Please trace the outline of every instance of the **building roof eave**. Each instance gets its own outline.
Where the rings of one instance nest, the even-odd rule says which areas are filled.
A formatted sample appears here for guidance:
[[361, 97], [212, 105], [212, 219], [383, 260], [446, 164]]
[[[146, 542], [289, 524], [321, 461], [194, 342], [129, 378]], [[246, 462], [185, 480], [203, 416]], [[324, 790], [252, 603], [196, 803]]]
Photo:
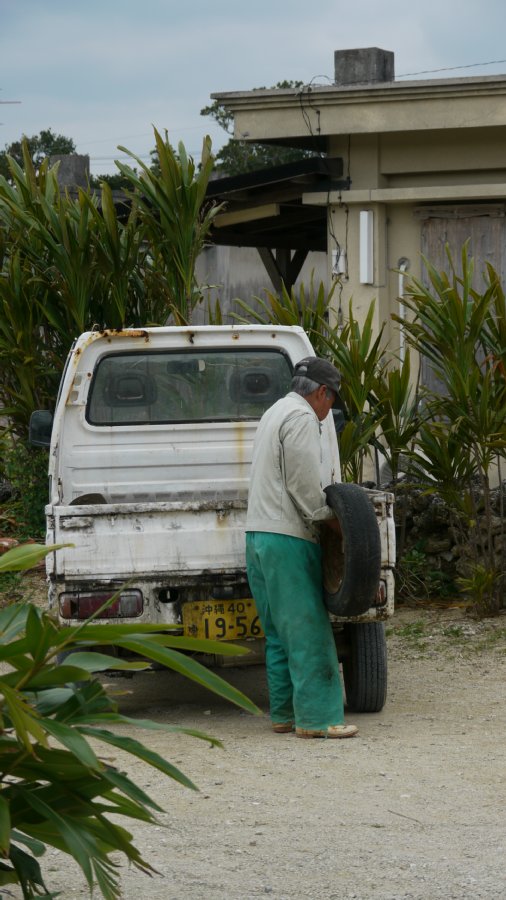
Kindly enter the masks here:
[[434, 80], [419, 82], [386, 82], [377, 84], [346, 86], [312, 86], [310, 90], [302, 89], [261, 90], [212, 95], [234, 115], [235, 138], [248, 142], [284, 144], [290, 146], [328, 150], [327, 139], [332, 136], [355, 134], [373, 134], [393, 132], [480, 128], [506, 124], [506, 75], [475, 78]]
[[348, 85], [328, 84], [323, 85], [313, 84], [301, 88], [281, 89], [257, 89], [246, 91], [224, 92], [213, 92], [210, 97], [232, 111], [242, 108], [255, 109], [262, 109], [268, 106], [291, 106], [299, 103], [304, 96], [320, 103], [358, 103], [374, 96], [375, 101], [382, 99], [400, 98], [409, 99], [426, 95], [430, 97], [443, 96], [453, 97], [472, 96], [479, 94], [506, 94], [506, 75], [493, 75], [462, 78], [398, 81]]

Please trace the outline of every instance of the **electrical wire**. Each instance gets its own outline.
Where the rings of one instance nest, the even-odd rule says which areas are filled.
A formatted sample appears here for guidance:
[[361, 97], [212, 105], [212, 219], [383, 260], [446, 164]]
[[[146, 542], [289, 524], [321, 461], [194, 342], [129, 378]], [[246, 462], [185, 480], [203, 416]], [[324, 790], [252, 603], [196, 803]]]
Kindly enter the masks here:
[[[345, 215], [345, 233], [344, 237], [345, 271], [337, 275], [338, 298], [337, 321], [338, 328], [342, 330], [344, 317], [342, 305], [342, 298], [344, 282], [349, 280], [349, 253], [348, 240], [349, 218], [349, 206], [342, 200], [342, 192], [340, 189], [339, 194], [338, 208], [344, 209]], [[346, 176], [348, 184], [350, 183], [351, 169], [351, 136], [349, 133], [347, 148], [347, 169]], [[329, 218], [329, 232], [337, 246], [338, 260], [341, 252], [341, 247], [335, 234], [332, 216], [332, 213]]]
[[[349, 211], [348, 205], [343, 202], [342, 193], [340, 189], [338, 207], [345, 210], [345, 227], [344, 250], [335, 232], [332, 212], [330, 208], [330, 183], [332, 175], [330, 167], [326, 165], [329, 182], [326, 207], [331, 211], [328, 217], [328, 231], [338, 263], [340, 259], [345, 259], [345, 272], [332, 272], [332, 277], [336, 280], [338, 291], [338, 306], [337, 315], [338, 327], [342, 327], [343, 322], [342, 295], [344, 286], [343, 282], [348, 280], [348, 233]], [[320, 146], [317, 136], [321, 136], [320, 115], [320, 110], [312, 101], [311, 90], [316, 78], [325, 78], [330, 81], [327, 76], [314, 76], [311, 81], [303, 86], [298, 93], [301, 114], [307, 130], [314, 143], [314, 151], [325, 164], [328, 156], [320, 150]], [[349, 184], [350, 174], [350, 163], [351, 137], [348, 136], [347, 171], [347, 179]], [[311, 119], [311, 111], [317, 116], [316, 134]]]
[[[402, 78], [441, 73], [488, 66], [506, 63], [506, 58], [499, 60], [494, 60], [486, 62], [482, 62], [457, 66], [450, 66], [405, 73], [399, 74], [395, 73], [395, 81]], [[353, 87], [368, 86], [372, 83], [369, 81], [355, 81], [338, 85], [344, 87]], [[387, 84], [393, 82], [384, 82]]]
[[454, 71], [459, 70], [506, 63], [506, 59], [499, 60], [496, 60], [450, 67], [445, 67], [427, 70], [422, 70], [417, 72], [405, 73], [394, 76], [397, 78], [411, 77], [419, 75], [436, 73], [446, 71]]
[[[506, 59], [494, 60], [457, 66], [449, 66], [423, 70], [399, 74], [395, 73], [395, 80], [402, 78], [413, 77], [421, 75], [433, 74], [481, 67], [502, 64], [506, 64]], [[318, 87], [317, 79], [325, 79], [330, 85], [335, 87], [337, 83], [327, 75], [316, 75], [305, 85], [302, 90], [310, 90], [315, 83]], [[370, 85], [371, 81], [355, 81], [341, 84], [337, 86], [350, 87]]]

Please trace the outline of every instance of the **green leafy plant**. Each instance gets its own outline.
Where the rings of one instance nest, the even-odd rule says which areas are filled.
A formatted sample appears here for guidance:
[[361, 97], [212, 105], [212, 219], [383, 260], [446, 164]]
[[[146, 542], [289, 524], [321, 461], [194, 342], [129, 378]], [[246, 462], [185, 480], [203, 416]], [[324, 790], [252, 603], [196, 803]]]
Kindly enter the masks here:
[[[48, 454], [46, 450], [29, 446], [24, 441], [10, 441], [6, 447], [5, 466], [5, 474], [14, 491], [14, 496], [4, 508], [9, 517], [15, 519], [16, 525], [16, 535], [18, 539], [43, 538], [45, 531], [45, 515], [44, 510], [48, 500]], [[7, 527], [6, 531], [12, 530]]]
[[398, 560], [395, 569], [396, 597], [398, 601], [414, 605], [436, 599], [455, 596], [458, 591], [457, 585], [451, 576], [439, 568], [429, 565], [426, 553], [422, 549], [412, 548], [404, 553]]
[[420, 620], [390, 629], [388, 634], [393, 634], [405, 640], [408, 645], [415, 651], [424, 652], [427, 648], [427, 635], [425, 622]]
[[[11, 159], [12, 184], [0, 177], [0, 219], [4, 232], [4, 249], [0, 287], [0, 413], [8, 418], [9, 428], [16, 436], [26, 439], [30, 413], [37, 408], [53, 409], [62, 370], [72, 338], [95, 324], [120, 327], [141, 309], [143, 292], [142, 261], [147, 251], [141, 246], [142, 236], [137, 230], [134, 217], [120, 226], [111, 207], [108, 189], [103, 192], [104, 214], [98, 212], [98, 200], [81, 190], [76, 199], [58, 189], [57, 166], [49, 169], [47, 159], [35, 171], [27, 146], [23, 146], [24, 169]], [[119, 246], [114, 257], [112, 251], [115, 236]]]
[[413, 390], [411, 383], [411, 374], [410, 355], [408, 351], [399, 367], [378, 367], [373, 386], [375, 408], [379, 414], [379, 434], [375, 445], [384, 457], [388, 465], [394, 490], [398, 480], [401, 456], [410, 446], [417, 434], [423, 421], [417, 392]]
[[[14, 434], [26, 437], [29, 417], [33, 408], [49, 408], [56, 393], [64, 355], [58, 331], [49, 327], [44, 311], [47, 298], [47, 286], [43, 277], [48, 261], [39, 233], [42, 227], [43, 209], [56, 202], [57, 184], [54, 174], [49, 171], [47, 161], [42, 163], [37, 175], [25, 145], [26, 173], [11, 159], [12, 185], [0, 176], [0, 223], [3, 241], [3, 251], [0, 255], [1, 270], [0, 285], [0, 415], [8, 417], [9, 427]], [[64, 340], [69, 341], [68, 329]]]
[[165, 140], [154, 128], [159, 171], [155, 171], [124, 147], [118, 147], [138, 163], [139, 171], [120, 162], [115, 163], [131, 186], [152, 259], [151, 276], [165, 293], [170, 311], [176, 324], [190, 324], [194, 307], [202, 301], [202, 293], [197, 283], [195, 272], [197, 257], [203, 249], [214, 219], [222, 206], [205, 203], [206, 190], [214, 163], [209, 136], [203, 140], [200, 168], [187, 153], [183, 144], [179, 142], [177, 154], [165, 135]]
[[464, 244], [459, 272], [448, 249], [449, 273], [439, 272], [425, 259], [429, 286], [415, 279], [408, 285], [404, 302], [412, 317], [402, 320], [407, 342], [423, 354], [439, 381], [440, 389], [425, 392], [427, 419], [417, 439], [418, 448], [412, 452], [412, 465], [420, 480], [425, 479], [427, 490], [438, 491], [446, 502], [454, 508], [456, 529], [462, 546], [470, 543], [472, 554], [462, 583], [475, 599], [475, 611], [487, 614], [500, 608], [504, 595], [505, 579], [504, 552], [498, 561], [494, 540], [490, 477], [492, 468], [506, 458], [506, 364], [504, 338], [505, 297], [499, 278], [491, 266], [487, 267], [488, 284], [482, 293], [473, 288], [474, 265]]
[[347, 409], [349, 418], [340, 436], [340, 451], [343, 474], [346, 480], [360, 483], [363, 479], [365, 460], [371, 456], [371, 446], [383, 417], [383, 412], [378, 403], [374, 392], [385, 365], [383, 335], [384, 325], [375, 335], [374, 322], [375, 302], [371, 303], [362, 326], [356, 319], [350, 302], [347, 322], [342, 326], [332, 328], [321, 338], [327, 350], [326, 354], [342, 373], [341, 395]]
[[289, 326], [297, 325], [303, 328], [311, 341], [317, 355], [326, 355], [328, 348], [321, 335], [326, 331], [330, 307], [336, 286], [335, 282], [329, 291], [321, 281], [316, 287], [312, 273], [308, 291], [302, 283], [299, 289], [292, 287], [289, 292], [283, 283], [280, 295], [266, 290], [266, 300], [256, 297], [252, 298], [257, 302], [257, 308], [240, 299], [236, 301], [247, 315], [232, 314], [235, 319], [246, 324], [252, 320], [264, 324], [273, 324]]
[[[24, 898], [55, 896], [46, 885], [38, 859], [49, 845], [72, 856], [79, 865], [91, 890], [95, 882], [106, 900], [121, 896], [112, 852], [121, 851], [132, 865], [149, 874], [155, 871], [136, 846], [130, 833], [115, 817], [154, 824], [160, 808], [156, 801], [94, 748], [103, 745], [127, 752], [188, 788], [195, 789], [193, 782], [172, 764], [129, 735], [135, 726], [184, 733], [219, 746], [219, 741], [199, 731], [124, 717], [93, 674], [110, 668], [137, 671], [149, 667], [151, 661], [167, 666], [253, 713], [261, 712], [242, 694], [182, 651], [240, 655], [242, 649], [221, 643], [171, 636], [166, 626], [99, 624], [88, 620], [78, 627], [60, 628], [50, 615], [25, 602], [0, 609], [0, 661], [3, 665], [0, 680], [0, 885], [19, 885]], [[20, 546], [0, 557], [0, 572], [25, 570], [59, 547]], [[106, 651], [114, 646], [124, 648], [138, 657], [131, 661], [119, 660]], [[129, 734], [114, 732], [114, 725], [127, 725]], [[72, 651], [61, 666], [56, 663], [58, 655]]]
[[109, 184], [103, 184], [100, 193], [80, 189], [75, 197], [59, 189], [56, 166], [50, 168], [47, 158], [36, 169], [25, 141], [22, 148], [23, 165], [9, 158], [9, 178], [0, 177], [0, 415], [7, 418], [9, 428], [15, 436], [26, 440], [30, 415], [34, 409], [53, 409], [63, 365], [73, 338], [92, 327], [115, 328], [165, 323], [171, 314], [175, 323], [190, 323], [193, 309], [203, 296], [195, 275], [196, 258], [202, 249], [218, 207], [205, 203], [205, 193], [213, 165], [210, 139], [204, 141], [202, 163], [199, 169], [180, 143], [177, 155], [155, 130], [159, 168], [158, 174], [139, 161], [140, 174], [133, 168], [117, 163], [129, 187], [130, 213], [119, 216]]
[[[373, 323], [375, 310], [374, 301], [370, 306], [362, 327], [357, 321], [350, 301], [348, 321], [342, 326], [331, 327], [328, 322], [336, 282], [328, 292], [322, 282], [316, 288], [312, 278], [308, 292], [302, 284], [298, 292], [294, 287], [289, 293], [283, 285], [280, 296], [266, 290], [266, 300], [256, 297], [257, 309], [241, 300], [237, 301], [247, 316], [234, 315], [240, 322], [256, 321], [267, 324], [296, 325], [302, 326], [311, 341], [317, 355], [330, 359], [342, 373], [342, 385], [341, 394], [348, 413], [348, 419], [339, 437], [341, 465], [344, 479], [356, 482], [362, 481], [365, 459], [371, 455], [371, 447], [384, 414], [374, 392], [378, 387], [385, 364], [384, 360], [383, 329], [375, 336]], [[403, 375], [403, 387], [407, 378]]]
[[457, 578], [457, 582], [464, 593], [472, 596], [474, 603], [474, 610], [485, 616], [497, 612], [497, 608], [494, 599], [497, 575], [495, 569], [491, 569], [481, 563], [477, 563], [471, 567], [468, 575]]

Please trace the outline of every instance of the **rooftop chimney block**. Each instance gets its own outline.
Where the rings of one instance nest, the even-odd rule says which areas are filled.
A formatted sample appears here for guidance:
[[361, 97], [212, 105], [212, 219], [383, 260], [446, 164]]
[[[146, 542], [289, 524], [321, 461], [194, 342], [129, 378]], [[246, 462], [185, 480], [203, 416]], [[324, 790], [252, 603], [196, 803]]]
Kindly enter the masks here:
[[334, 52], [335, 83], [339, 85], [352, 85], [378, 83], [394, 81], [394, 53], [376, 47], [359, 49], [339, 50]]
[[67, 188], [71, 189], [79, 187], [86, 188], [89, 181], [90, 161], [88, 155], [70, 154], [59, 154], [50, 156], [50, 167], [59, 161], [59, 166], [57, 178], [60, 189]]

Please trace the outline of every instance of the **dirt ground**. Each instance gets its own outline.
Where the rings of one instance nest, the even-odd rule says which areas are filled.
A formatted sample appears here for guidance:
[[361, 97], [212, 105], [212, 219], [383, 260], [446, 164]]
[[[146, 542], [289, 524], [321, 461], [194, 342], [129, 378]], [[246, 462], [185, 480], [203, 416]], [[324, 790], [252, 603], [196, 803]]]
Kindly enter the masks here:
[[[265, 673], [263, 666], [219, 671], [247, 694], [266, 712], [260, 719], [246, 714], [169, 671], [138, 675], [132, 680], [105, 679], [113, 691], [124, 691], [119, 704], [126, 714], [203, 730], [224, 741], [223, 751], [191, 737], [139, 730], [138, 737], [179, 766], [200, 788], [196, 794], [126, 757], [116, 759], [165, 809], [157, 827], [135, 827], [136, 841], [160, 874], [151, 879], [127, 867], [118, 855], [123, 895], [128, 900], [143, 896], [156, 900], [246, 900], [268, 896], [275, 900], [335, 898], [341, 900], [447, 900], [467, 898], [494, 900], [506, 896], [506, 707], [506, 617], [476, 623], [458, 609], [433, 610], [401, 609], [388, 624], [389, 686], [387, 703], [381, 714], [348, 716], [361, 730], [357, 737], [347, 741], [301, 740], [292, 735], [273, 735], [268, 724]], [[64, 900], [88, 895], [82, 877], [63, 854], [49, 850], [43, 866], [48, 885]]]

